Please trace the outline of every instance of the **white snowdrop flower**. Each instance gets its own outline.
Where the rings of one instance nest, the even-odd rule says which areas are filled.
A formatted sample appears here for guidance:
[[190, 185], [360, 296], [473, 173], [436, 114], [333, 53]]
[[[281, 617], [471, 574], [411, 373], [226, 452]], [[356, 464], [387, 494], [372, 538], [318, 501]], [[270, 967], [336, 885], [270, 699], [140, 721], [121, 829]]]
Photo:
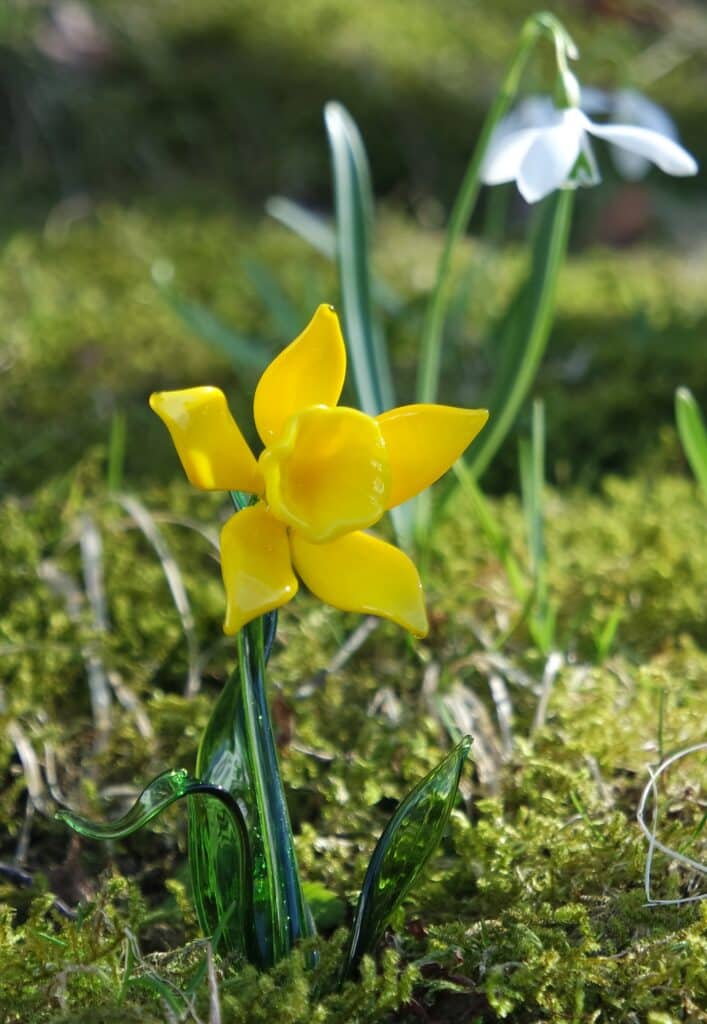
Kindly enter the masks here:
[[[623, 123], [638, 126], [658, 133], [678, 143], [678, 132], [674, 121], [663, 108], [636, 90], [630, 89], [621, 89], [613, 94], [613, 103], [610, 115], [610, 122]], [[640, 154], [620, 148], [616, 148], [611, 151], [614, 164], [621, 175], [628, 180], [638, 180], [648, 173], [650, 166], [650, 160]]]
[[652, 128], [626, 124], [597, 124], [578, 108], [559, 109], [550, 104], [543, 108], [535, 104], [525, 110], [525, 116], [544, 119], [526, 127], [509, 130], [502, 126], [492, 137], [482, 169], [482, 180], [488, 185], [499, 184], [515, 180], [522, 195], [530, 203], [536, 202], [558, 188], [596, 184], [600, 180], [589, 136], [602, 138], [621, 150], [655, 164], [666, 173], [678, 176], [688, 176], [697, 173], [697, 163], [687, 151], [671, 138]]

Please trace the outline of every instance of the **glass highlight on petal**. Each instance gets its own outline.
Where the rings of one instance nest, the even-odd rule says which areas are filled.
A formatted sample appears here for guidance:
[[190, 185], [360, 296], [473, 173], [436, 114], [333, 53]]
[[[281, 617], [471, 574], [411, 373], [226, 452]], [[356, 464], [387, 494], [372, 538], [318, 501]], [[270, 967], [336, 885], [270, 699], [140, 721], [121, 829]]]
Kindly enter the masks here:
[[356, 529], [367, 527], [378, 521], [387, 507], [390, 475], [389, 460], [384, 439], [376, 420], [355, 409], [314, 406], [290, 418], [280, 440], [261, 454], [260, 465], [266, 488], [266, 499], [274, 516], [316, 543], [328, 541]]
[[292, 556], [297, 572], [310, 591], [322, 600], [342, 610], [378, 615], [395, 622], [421, 638], [428, 633], [428, 625], [422, 588], [416, 568], [410, 559], [399, 549], [363, 532], [350, 533], [332, 542], [324, 544], [311, 544], [295, 531], [291, 536]]
[[275, 358], [262, 375], [256, 389], [254, 400], [254, 418], [259, 435], [266, 446], [274, 442], [280, 435], [287, 420], [294, 414], [314, 405], [334, 406], [338, 402], [343, 386], [346, 369], [346, 351], [337, 314], [331, 306], [320, 305], [309, 324], [299, 336]]
[[224, 631], [227, 635], [234, 635], [247, 623], [266, 612], [279, 608], [294, 597], [299, 586], [292, 569], [286, 526], [276, 521], [261, 501], [260, 502], [233, 515], [221, 530], [221, 567], [226, 592], [227, 604]]
[[223, 392], [219, 388], [205, 386], [179, 390], [153, 393], [150, 397], [150, 406], [167, 426], [188, 479], [196, 487], [207, 490], [241, 490], [253, 493], [262, 493], [263, 485], [257, 463], [230, 412]]
[[390, 463], [391, 483], [386, 507], [391, 508], [409, 499], [435, 482], [449, 469], [480, 431], [488, 419], [488, 410], [470, 410], [434, 404], [414, 404], [396, 408], [377, 417], [386, 446]]

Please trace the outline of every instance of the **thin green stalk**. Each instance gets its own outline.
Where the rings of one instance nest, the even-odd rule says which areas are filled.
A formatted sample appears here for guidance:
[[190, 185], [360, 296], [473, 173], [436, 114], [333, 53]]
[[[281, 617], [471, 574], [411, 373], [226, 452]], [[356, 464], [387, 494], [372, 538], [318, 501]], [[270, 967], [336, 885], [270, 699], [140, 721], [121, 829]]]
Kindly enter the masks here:
[[123, 480], [126, 444], [126, 420], [123, 412], [114, 412], [111, 421], [108, 450], [107, 485], [109, 492], [115, 493], [121, 489]]
[[574, 199], [574, 190], [562, 190], [548, 200], [553, 206], [547, 239], [542, 242], [546, 255], [544, 260], [533, 256], [533, 265], [528, 293], [533, 299], [533, 308], [527, 312], [528, 319], [522, 318], [524, 344], [520, 361], [513, 369], [512, 378], [503, 394], [498, 408], [493, 407], [488, 425], [471, 451], [467, 464], [477, 479], [483, 474], [512, 426], [534, 378], [547, 343], [553, 320], [557, 279], [566, 251]]
[[244, 707], [244, 724], [252, 759], [253, 784], [262, 832], [261, 838], [266, 870], [263, 879], [270, 899], [272, 918], [273, 963], [287, 954], [296, 940], [311, 933], [299, 877], [289, 816], [283, 789], [264, 684], [265, 668], [263, 619], [259, 618], [238, 633], [238, 652]]
[[416, 390], [417, 402], [434, 402], [437, 396], [440, 371], [442, 332], [451, 294], [451, 267], [454, 250], [465, 233], [481, 187], [481, 168], [492, 133], [508, 111], [517, 93], [521, 78], [533, 49], [540, 37], [549, 32], [555, 41], [556, 49], [574, 53], [574, 46], [561, 25], [550, 13], [535, 14], [527, 20], [522, 28], [519, 43], [500, 88], [485, 120], [475, 149], [464, 176], [449, 219], [443, 249], [438, 266], [435, 287], [428, 306], [421, 344], [421, 355]]

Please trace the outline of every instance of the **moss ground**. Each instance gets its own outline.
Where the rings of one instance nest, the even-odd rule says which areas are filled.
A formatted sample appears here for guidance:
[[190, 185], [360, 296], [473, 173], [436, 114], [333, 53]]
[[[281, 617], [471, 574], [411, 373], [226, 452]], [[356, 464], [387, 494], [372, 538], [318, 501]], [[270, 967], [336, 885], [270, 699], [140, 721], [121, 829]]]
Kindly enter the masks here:
[[[552, 595], [559, 608], [557, 638], [565, 657], [540, 728], [532, 727], [545, 660], [533, 646], [503, 571], [490, 557], [461, 494], [452, 502], [436, 534], [428, 591], [436, 626], [429, 641], [412, 647], [392, 627], [380, 626], [343, 670], [324, 677], [315, 670], [326, 666], [355, 622], [302, 597], [283, 614], [271, 682], [282, 760], [304, 878], [318, 885], [325, 954], [315, 975], [303, 970], [301, 953], [261, 978], [237, 965], [219, 964], [220, 996], [226, 1020], [395, 1020], [564, 1021], [703, 1020], [707, 986], [704, 963], [707, 919], [700, 904], [646, 908], [643, 880], [647, 846], [635, 823], [636, 808], [651, 762], [702, 738], [705, 709], [704, 501], [684, 479], [664, 476], [632, 482], [608, 479], [599, 495], [550, 493], [548, 545]], [[197, 696], [183, 696], [188, 667], [184, 636], [158, 561], [131, 516], [102, 490], [97, 457], [29, 497], [5, 500], [0, 515], [9, 558], [3, 579], [3, 715], [7, 728], [1, 749], [5, 865], [23, 843], [31, 887], [6, 876], [0, 892], [6, 904], [1, 975], [7, 1021], [117, 1019], [163, 1020], [165, 998], [184, 1012], [189, 984], [203, 954], [186, 896], [184, 817], [176, 810], [131, 841], [103, 846], [71, 838], [50, 816], [58, 795], [95, 815], [117, 814], [145, 780], [168, 766], [192, 766], [197, 736], [231, 661], [230, 645], [220, 636], [221, 592], [210, 544], [194, 525], [212, 526], [222, 510], [217, 498], [196, 497], [181, 483], [141, 496], [171, 547], [195, 608], [203, 683]], [[374, 839], [404, 791], [440, 757], [451, 735], [464, 727], [474, 694], [487, 713], [474, 709], [476, 749], [444, 847], [398, 919], [378, 975], [370, 964], [362, 982], [340, 993], [330, 991], [336, 957]], [[88, 517], [102, 535], [110, 631], [98, 637], [87, 606], [72, 622], [62, 595], [37, 580], [37, 566], [53, 566], [81, 585], [77, 543]], [[700, 856], [704, 808], [698, 755], [670, 774], [660, 792], [660, 840]], [[95, 751], [84, 652], [92, 643], [119, 686], [106, 746]], [[671, 899], [693, 894], [699, 879], [656, 857], [653, 895]], [[512, 748], [504, 751], [489, 687], [492, 675], [507, 681], [512, 708]], [[522, 524], [516, 500], [506, 499], [493, 506], [522, 559]], [[614, 608], [623, 613], [611, 651], [597, 654], [597, 636]], [[63, 918], [55, 899], [80, 910], [79, 921]], [[204, 1014], [208, 989], [203, 981], [193, 996]], [[502, 648], [496, 642], [515, 618], [521, 621]], [[27, 817], [28, 785], [37, 810]]]

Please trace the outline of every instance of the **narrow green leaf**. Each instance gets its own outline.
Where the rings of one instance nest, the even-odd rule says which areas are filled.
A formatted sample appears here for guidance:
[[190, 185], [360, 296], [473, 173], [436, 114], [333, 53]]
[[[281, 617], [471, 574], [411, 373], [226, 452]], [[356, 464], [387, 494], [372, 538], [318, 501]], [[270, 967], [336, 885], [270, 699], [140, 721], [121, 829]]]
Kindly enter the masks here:
[[112, 414], [109, 438], [108, 451], [107, 484], [109, 492], [115, 492], [120, 490], [123, 481], [126, 445], [126, 419], [124, 413], [116, 411]]
[[544, 407], [542, 401], [536, 400], [533, 404], [532, 427], [531, 440], [522, 439], [519, 445], [519, 456], [522, 500], [530, 558], [530, 569], [536, 580], [543, 572], [545, 560], [543, 534], [543, 502], [545, 434]]
[[465, 495], [470, 501], [473, 512], [488, 544], [502, 563], [514, 593], [519, 600], [527, 599], [528, 584], [520, 565], [512, 551], [511, 539], [506, 531], [502, 529], [488, 502], [473, 475], [463, 461], [459, 460], [452, 469]]
[[495, 344], [501, 349], [501, 360], [489, 404], [491, 415], [487, 426], [470, 450], [467, 465], [478, 479], [487, 468], [512, 427], [519, 410], [529, 391], [543, 355], [551, 330], [554, 313], [557, 278], [565, 255], [570, 228], [574, 194], [572, 190], [560, 190], [546, 200], [532, 247], [529, 276], [519, 289], [500, 328]]
[[[333, 101], [325, 105], [324, 117], [331, 151], [335, 198], [337, 254], [343, 309], [344, 334], [350, 355], [360, 408], [369, 415], [374, 416], [395, 405], [394, 388], [382, 329], [374, 314], [370, 266], [370, 241], [373, 223], [373, 200], [368, 162], [362, 138], [354, 121], [343, 106]], [[409, 503], [392, 509], [391, 517], [397, 540], [404, 547], [410, 547], [412, 536], [412, 507]]]
[[676, 418], [678, 431], [684, 452], [694, 474], [702, 489], [707, 493], [707, 430], [698, 405], [689, 388], [682, 387], [677, 389], [675, 398]]
[[545, 429], [544, 406], [541, 400], [533, 402], [531, 440], [521, 439], [519, 446], [519, 454], [522, 502], [525, 521], [529, 556], [529, 567], [533, 582], [533, 596], [529, 626], [538, 648], [547, 655], [554, 645], [555, 627], [555, 611], [548, 598], [547, 575], [547, 563], [544, 539], [544, 514], [543, 491], [545, 479]]
[[[282, 196], [272, 196], [265, 203], [266, 212], [276, 220], [308, 243], [312, 248], [331, 261], [335, 261], [337, 257], [336, 233], [325, 218], [312, 213], [300, 205]], [[405, 305], [404, 299], [386, 282], [377, 275], [371, 282], [372, 295], [375, 302], [389, 315], [398, 315]]]
[[291, 302], [281, 285], [265, 264], [257, 260], [251, 259], [243, 259], [242, 264], [245, 272], [261, 301], [272, 317], [277, 327], [278, 332], [284, 341], [293, 340], [300, 332], [306, 315]]
[[373, 222], [373, 203], [369, 167], [362, 138], [354, 121], [343, 106], [334, 101], [325, 105], [324, 117], [331, 151], [335, 199], [337, 234], [337, 250], [342, 296], [344, 332], [349, 349], [360, 406], [365, 413], [373, 416], [395, 405], [390, 369], [380, 326], [376, 320], [371, 299], [370, 244]]
[[269, 198], [264, 205], [267, 213], [305, 241], [313, 248], [327, 258], [333, 261], [336, 259], [337, 252], [335, 231], [323, 218], [311, 213], [299, 204], [281, 196], [276, 195]]
[[349, 977], [363, 955], [372, 951], [391, 916], [407, 894], [437, 846], [454, 804], [462, 768], [471, 745], [471, 737], [463, 738], [444, 760], [417, 784], [399, 806], [382, 835], [374, 851], [367, 870], [356, 911], [349, 948], [343, 970], [343, 978]]
[[614, 644], [619, 625], [625, 613], [621, 606], [616, 606], [611, 611], [606, 621], [599, 629], [594, 632], [594, 638], [597, 662], [601, 664], [607, 659]]
[[198, 303], [185, 299], [173, 290], [161, 287], [160, 292], [168, 305], [188, 329], [228, 358], [236, 368], [251, 367], [261, 371], [270, 362], [273, 353], [263, 342], [240, 334], [226, 325], [207, 308]]

